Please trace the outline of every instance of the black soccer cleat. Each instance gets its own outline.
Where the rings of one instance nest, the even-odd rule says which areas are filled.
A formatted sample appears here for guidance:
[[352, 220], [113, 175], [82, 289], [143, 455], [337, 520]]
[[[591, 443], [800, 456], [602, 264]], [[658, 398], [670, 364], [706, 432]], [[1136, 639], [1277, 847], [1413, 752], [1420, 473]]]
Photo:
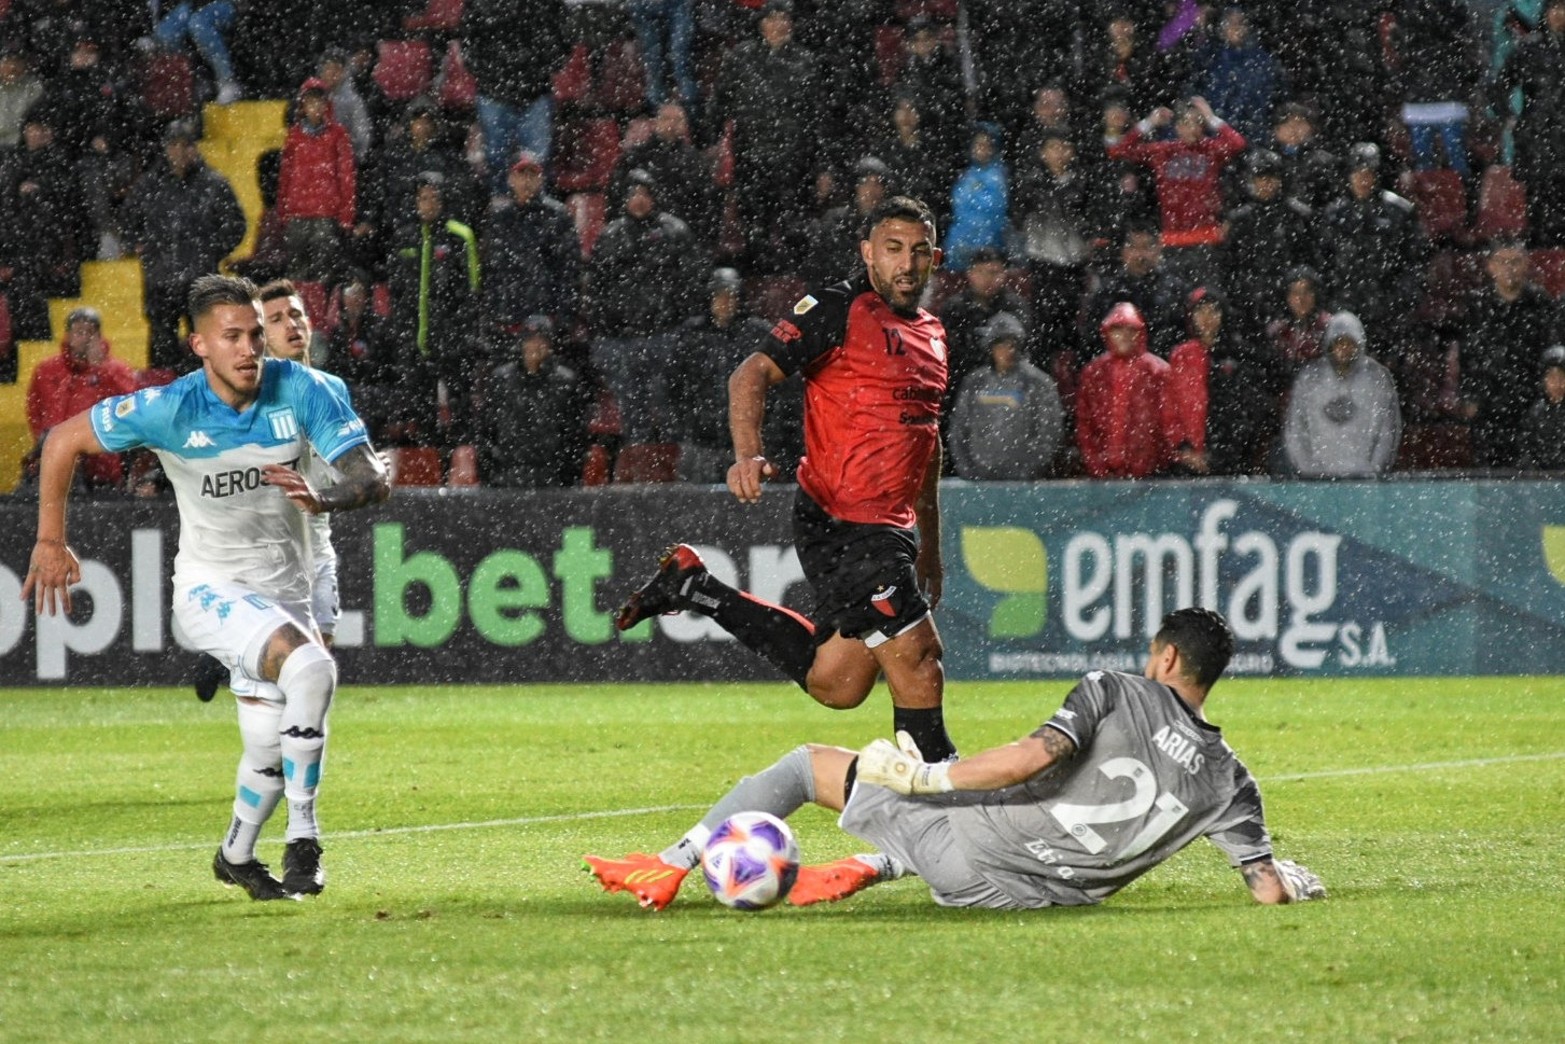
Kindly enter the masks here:
[[704, 563], [694, 548], [682, 543], [667, 548], [660, 557], [658, 571], [639, 589], [633, 593], [618, 611], [614, 623], [618, 630], [624, 631], [653, 616], [679, 612], [688, 609], [694, 604], [688, 597], [690, 582], [707, 572]]
[[325, 886], [325, 873], [321, 862], [322, 848], [317, 838], [301, 838], [287, 843], [283, 858], [284, 874], [281, 887], [296, 896], [321, 894]]
[[194, 672], [193, 685], [197, 698], [202, 702], [211, 702], [220, 686], [229, 680], [229, 670], [216, 658], [203, 652], [200, 656]]
[[224, 857], [220, 847], [214, 858], [213, 869], [216, 879], [227, 887], [241, 887], [254, 901], [297, 900], [299, 896], [291, 892], [279, 881], [271, 875], [267, 866], [256, 859], [240, 864], [231, 863]]

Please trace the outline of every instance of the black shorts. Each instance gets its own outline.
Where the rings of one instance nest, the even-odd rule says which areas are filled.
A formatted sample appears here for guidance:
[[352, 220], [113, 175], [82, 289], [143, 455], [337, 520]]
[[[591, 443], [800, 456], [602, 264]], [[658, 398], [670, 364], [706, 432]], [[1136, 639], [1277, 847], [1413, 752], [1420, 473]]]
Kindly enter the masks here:
[[919, 541], [913, 530], [887, 525], [846, 522], [830, 516], [800, 488], [794, 503], [794, 541], [801, 567], [817, 598], [812, 618], [817, 626], [816, 641], [823, 642], [838, 632], [849, 638], [863, 639], [872, 647], [911, 628], [930, 613], [930, 607], [919, 587], [915, 567]]

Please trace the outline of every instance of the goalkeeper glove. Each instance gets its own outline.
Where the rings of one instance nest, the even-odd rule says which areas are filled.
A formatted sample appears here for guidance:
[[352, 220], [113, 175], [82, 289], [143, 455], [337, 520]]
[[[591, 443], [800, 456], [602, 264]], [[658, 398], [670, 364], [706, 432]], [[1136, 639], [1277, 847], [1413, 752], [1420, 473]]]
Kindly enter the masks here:
[[1290, 902], [1302, 902], [1326, 897], [1327, 892], [1320, 878], [1308, 869], [1290, 860], [1275, 860], [1274, 866]]
[[896, 746], [886, 739], [877, 739], [860, 751], [856, 776], [858, 780], [882, 786], [897, 793], [907, 795], [939, 794], [953, 790], [948, 763], [931, 764], [924, 762], [916, 744], [906, 732], [898, 731]]

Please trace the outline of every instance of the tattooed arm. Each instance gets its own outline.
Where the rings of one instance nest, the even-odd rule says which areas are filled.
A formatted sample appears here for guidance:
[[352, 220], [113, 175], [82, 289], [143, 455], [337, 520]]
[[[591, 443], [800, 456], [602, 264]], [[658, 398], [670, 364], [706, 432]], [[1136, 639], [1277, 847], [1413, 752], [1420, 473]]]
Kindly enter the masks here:
[[382, 502], [390, 495], [391, 487], [388, 472], [382, 459], [369, 444], [361, 444], [346, 451], [331, 464], [343, 477], [336, 484], [319, 490], [314, 489], [299, 472], [281, 465], [268, 465], [263, 471], [264, 481], [279, 488], [299, 508], [309, 514], [351, 510]]
[[983, 751], [950, 764], [949, 771], [953, 790], [984, 790], [997, 789], [1023, 782], [1074, 755], [1077, 746], [1067, 735], [1046, 725], [1033, 734], [1009, 744]]

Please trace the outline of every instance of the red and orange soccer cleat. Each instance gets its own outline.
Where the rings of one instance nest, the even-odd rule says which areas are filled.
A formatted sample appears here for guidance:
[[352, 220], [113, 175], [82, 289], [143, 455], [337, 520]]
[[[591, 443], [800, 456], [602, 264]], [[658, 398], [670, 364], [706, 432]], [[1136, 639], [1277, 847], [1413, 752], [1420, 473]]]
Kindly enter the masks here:
[[688, 870], [665, 863], [658, 856], [636, 852], [618, 860], [586, 855], [582, 858], [586, 868], [607, 892], [629, 891], [634, 895], [642, 907], [658, 911], [663, 910], [673, 901]]
[[825, 864], [799, 867], [797, 878], [787, 897], [789, 903], [796, 906], [804, 906], [843, 899], [875, 884], [879, 878], [875, 869], [857, 858], [849, 857]]
[[632, 593], [616, 614], [616, 627], [623, 632], [650, 617], [685, 610], [692, 604], [687, 597], [690, 582], [695, 577], [706, 572], [706, 568], [697, 551], [688, 544], [676, 544], [666, 549], [659, 558], [658, 570], [641, 588]]

